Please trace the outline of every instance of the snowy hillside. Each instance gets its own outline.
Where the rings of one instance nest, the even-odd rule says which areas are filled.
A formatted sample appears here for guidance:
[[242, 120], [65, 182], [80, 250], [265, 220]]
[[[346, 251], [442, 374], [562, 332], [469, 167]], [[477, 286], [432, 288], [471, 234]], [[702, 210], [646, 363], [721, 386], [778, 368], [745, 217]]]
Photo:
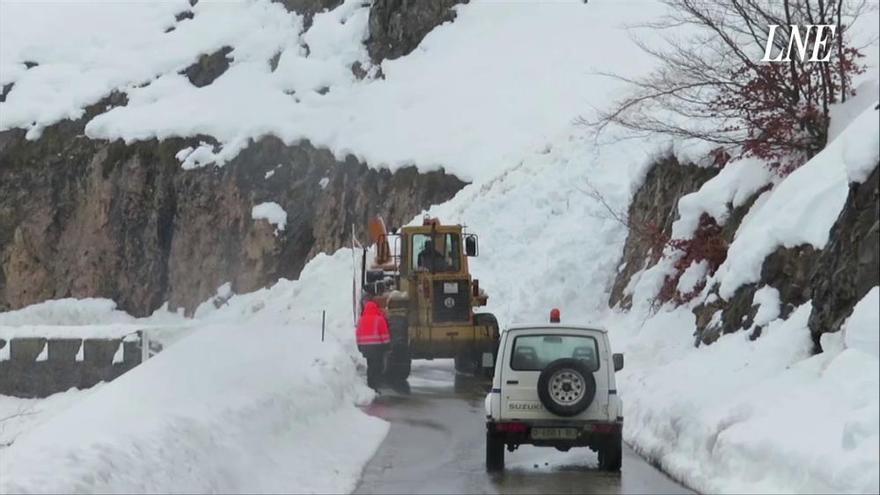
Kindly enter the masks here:
[[[663, 10], [654, 2], [480, 2], [458, 6], [456, 21], [434, 29], [412, 54], [380, 65], [385, 78], [378, 78], [361, 44], [366, 35], [367, 8], [357, 0], [315, 17], [312, 27], [301, 35], [302, 18], [271, 2], [201, 2], [190, 8], [188, 2], [113, 4], [58, 4], [50, 15], [35, 16], [32, 4], [0, 1], [0, 86], [14, 84], [0, 108], [0, 130], [24, 126], [35, 140], [44, 126], [75, 116], [114, 89], [128, 93], [128, 103], [96, 116], [86, 127], [88, 137], [133, 140], [204, 134], [218, 138], [223, 148], [203, 147], [178, 156], [185, 167], [224, 163], [256, 137], [271, 134], [290, 142], [305, 138], [340, 155], [354, 154], [376, 168], [416, 164], [424, 170], [440, 166], [472, 182], [451, 200], [426, 212], [448, 222], [461, 222], [480, 236], [480, 255], [471, 266], [502, 325], [518, 321], [544, 321], [550, 307], [561, 307], [564, 321], [585, 320], [608, 327], [615, 350], [627, 354], [618, 384], [625, 406], [625, 441], [688, 486], [706, 492], [877, 492], [880, 488], [877, 313], [880, 309], [876, 288], [861, 301], [841, 334], [826, 334], [826, 352], [812, 356], [807, 304], [782, 320], [770, 289], [761, 293], [763, 336], [753, 342], [742, 332], [723, 336], [711, 346], [694, 348], [695, 321], [690, 307], [652, 309], [639, 303], [654, 296], [668, 267], [662, 263], [640, 274], [630, 288], [635, 304], [630, 312], [608, 310], [608, 293], [628, 231], [589, 191], [600, 190], [612, 209], [624, 211], [653, 161], [673, 149], [683, 156], [701, 149], [654, 138], [597, 145], [572, 121], [615, 98], [626, 85], [591, 73], [594, 69], [636, 76], [651, 65], [620, 26], [649, 20]], [[0, 449], [0, 493], [92, 491], [215, 491], [226, 492], [350, 492], [388, 427], [355, 407], [370, 401], [352, 331], [352, 251], [344, 249], [309, 262], [298, 281], [281, 281], [269, 289], [235, 296], [218, 308], [206, 301], [185, 324], [192, 332], [143, 365], [22, 430], [10, 447]], [[868, 71], [867, 93], [823, 153], [786, 179], [772, 178], [756, 161], [731, 164], [686, 202], [676, 230], [693, 231], [700, 212], [721, 210], [775, 181], [776, 185], [753, 209], [717, 278], [726, 292], [750, 281], [769, 250], [790, 241], [823, 244], [846, 196], [847, 181], [861, 178], [877, 159], [876, 71]], [[211, 84], [197, 89], [179, 74], [196, 56], [232, 46], [230, 68]], [[80, 325], [149, 324], [164, 314], [137, 321], [94, 302], [84, 302]], [[45, 325], [39, 308], [0, 315], [0, 328]], [[251, 212], [281, 229], [293, 212], [264, 206]], [[356, 61], [369, 68], [367, 78], [359, 81], [348, 68]], [[320, 342], [322, 310], [328, 311], [328, 338]], [[174, 15], [190, 9], [193, 16], [175, 23]], [[68, 40], [61, 44], [50, 33], [66, 31]], [[877, 66], [875, 46], [869, 62]]]
[[[424, 168], [442, 166], [464, 179], [492, 177], [527, 152], [548, 143], [584, 110], [608, 100], [609, 81], [590, 73], [597, 70], [629, 72], [646, 69], [646, 58], [618, 28], [622, 23], [648, 19], [661, 10], [652, 2], [553, 2], [539, 6], [529, 2], [478, 2], [458, 7], [456, 22], [434, 29], [412, 55], [381, 64], [385, 79], [356, 80], [348, 67], [355, 62], [370, 63], [360, 42], [366, 38], [368, 7], [358, 0], [347, 0], [342, 7], [315, 16], [311, 28], [299, 36], [303, 20], [274, 2], [200, 2], [191, 8], [186, 0], [167, 2], [114, 4], [73, 2], [55, 5], [51, 11], [32, 16], [29, 4], [3, 1], [0, 28], [4, 33], [0, 57], [0, 85], [14, 84], [5, 103], [0, 103], [0, 130], [26, 126], [36, 138], [43, 127], [64, 118], [79, 118], [83, 107], [96, 102], [111, 89], [125, 90], [129, 104], [110, 110], [92, 120], [86, 129], [89, 137], [135, 139], [204, 134], [218, 138], [223, 148], [215, 154], [208, 146], [181, 157], [187, 165], [224, 162], [239, 152], [249, 139], [273, 133], [289, 142], [305, 138], [342, 156], [350, 152], [373, 166], [395, 167], [415, 163]], [[230, 68], [208, 87], [194, 87], [179, 72], [200, 54], [210, 54], [226, 46], [232, 47]], [[191, 10], [193, 18], [175, 22], [175, 14]], [[39, 65], [26, 70], [24, 63], [40, 59]], [[51, 34], [65, 32], [64, 44]], [[276, 69], [269, 63], [279, 53]]]

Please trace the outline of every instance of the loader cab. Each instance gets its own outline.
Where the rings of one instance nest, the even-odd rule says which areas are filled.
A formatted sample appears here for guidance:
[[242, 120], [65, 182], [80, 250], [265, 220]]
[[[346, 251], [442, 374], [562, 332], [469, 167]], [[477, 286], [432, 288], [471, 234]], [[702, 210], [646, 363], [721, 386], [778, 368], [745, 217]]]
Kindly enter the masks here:
[[410, 244], [411, 248], [409, 254], [410, 263], [409, 269], [413, 271], [425, 270], [432, 273], [449, 272], [461, 272], [462, 259], [460, 246], [461, 242], [459, 235], [454, 233], [417, 233], [412, 235]]
[[468, 274], [467, 258], [478, 255], [477, 235], [463, 233], [461, 226], [449, 226], [439, 227], [435, 225], [427, 225], [416, 227], [403, 227], [400, 238], [401, 274], [411, 276], [419, 273], [430, 274]]

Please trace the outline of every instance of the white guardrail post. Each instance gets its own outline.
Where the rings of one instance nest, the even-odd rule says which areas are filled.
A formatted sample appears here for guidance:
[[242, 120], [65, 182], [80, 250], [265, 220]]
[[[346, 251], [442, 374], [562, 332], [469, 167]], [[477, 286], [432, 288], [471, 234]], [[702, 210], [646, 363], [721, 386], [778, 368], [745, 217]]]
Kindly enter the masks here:
[[148, 330], [144, 328], [141, 332], [141, 363], [145, 362], [150, 356], [149, 348], [150, 344]]

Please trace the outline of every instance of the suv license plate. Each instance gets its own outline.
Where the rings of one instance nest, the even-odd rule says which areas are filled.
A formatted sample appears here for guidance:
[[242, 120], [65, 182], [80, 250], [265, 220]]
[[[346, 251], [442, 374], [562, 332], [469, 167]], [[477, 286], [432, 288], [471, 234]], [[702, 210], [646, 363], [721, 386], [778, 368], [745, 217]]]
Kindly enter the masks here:
[[531, 438], [538, 440], [546, 440], [565, 439], [567, 440], [576, 439], [578, 435], [578, 430], [575, 428], [532, 428], [531, 433]]

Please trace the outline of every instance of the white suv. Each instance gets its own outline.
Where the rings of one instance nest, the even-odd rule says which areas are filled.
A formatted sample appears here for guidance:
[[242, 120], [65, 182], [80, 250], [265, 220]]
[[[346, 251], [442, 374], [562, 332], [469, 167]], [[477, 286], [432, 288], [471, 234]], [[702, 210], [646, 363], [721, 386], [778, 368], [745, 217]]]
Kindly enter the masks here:
[[486, 398], [487, 427], [486, 438], [486, 468], [490, 471], [504, 470], [504, 446], [511, 452], [523, 444], [554, 447], [565, 452], [572, 447], [587, 447], [598, 452], [600, 468], [609, 471], [619, 471], [622, 458], [622, 403], [616, 389], [615, 372], [623, 368], [623, 354], [612, 354], [605, 329], [558, 323], [558, 311], [554, 310], [550, 324], [520, 325], [509, 328], [501, 336], [492, 389]]

